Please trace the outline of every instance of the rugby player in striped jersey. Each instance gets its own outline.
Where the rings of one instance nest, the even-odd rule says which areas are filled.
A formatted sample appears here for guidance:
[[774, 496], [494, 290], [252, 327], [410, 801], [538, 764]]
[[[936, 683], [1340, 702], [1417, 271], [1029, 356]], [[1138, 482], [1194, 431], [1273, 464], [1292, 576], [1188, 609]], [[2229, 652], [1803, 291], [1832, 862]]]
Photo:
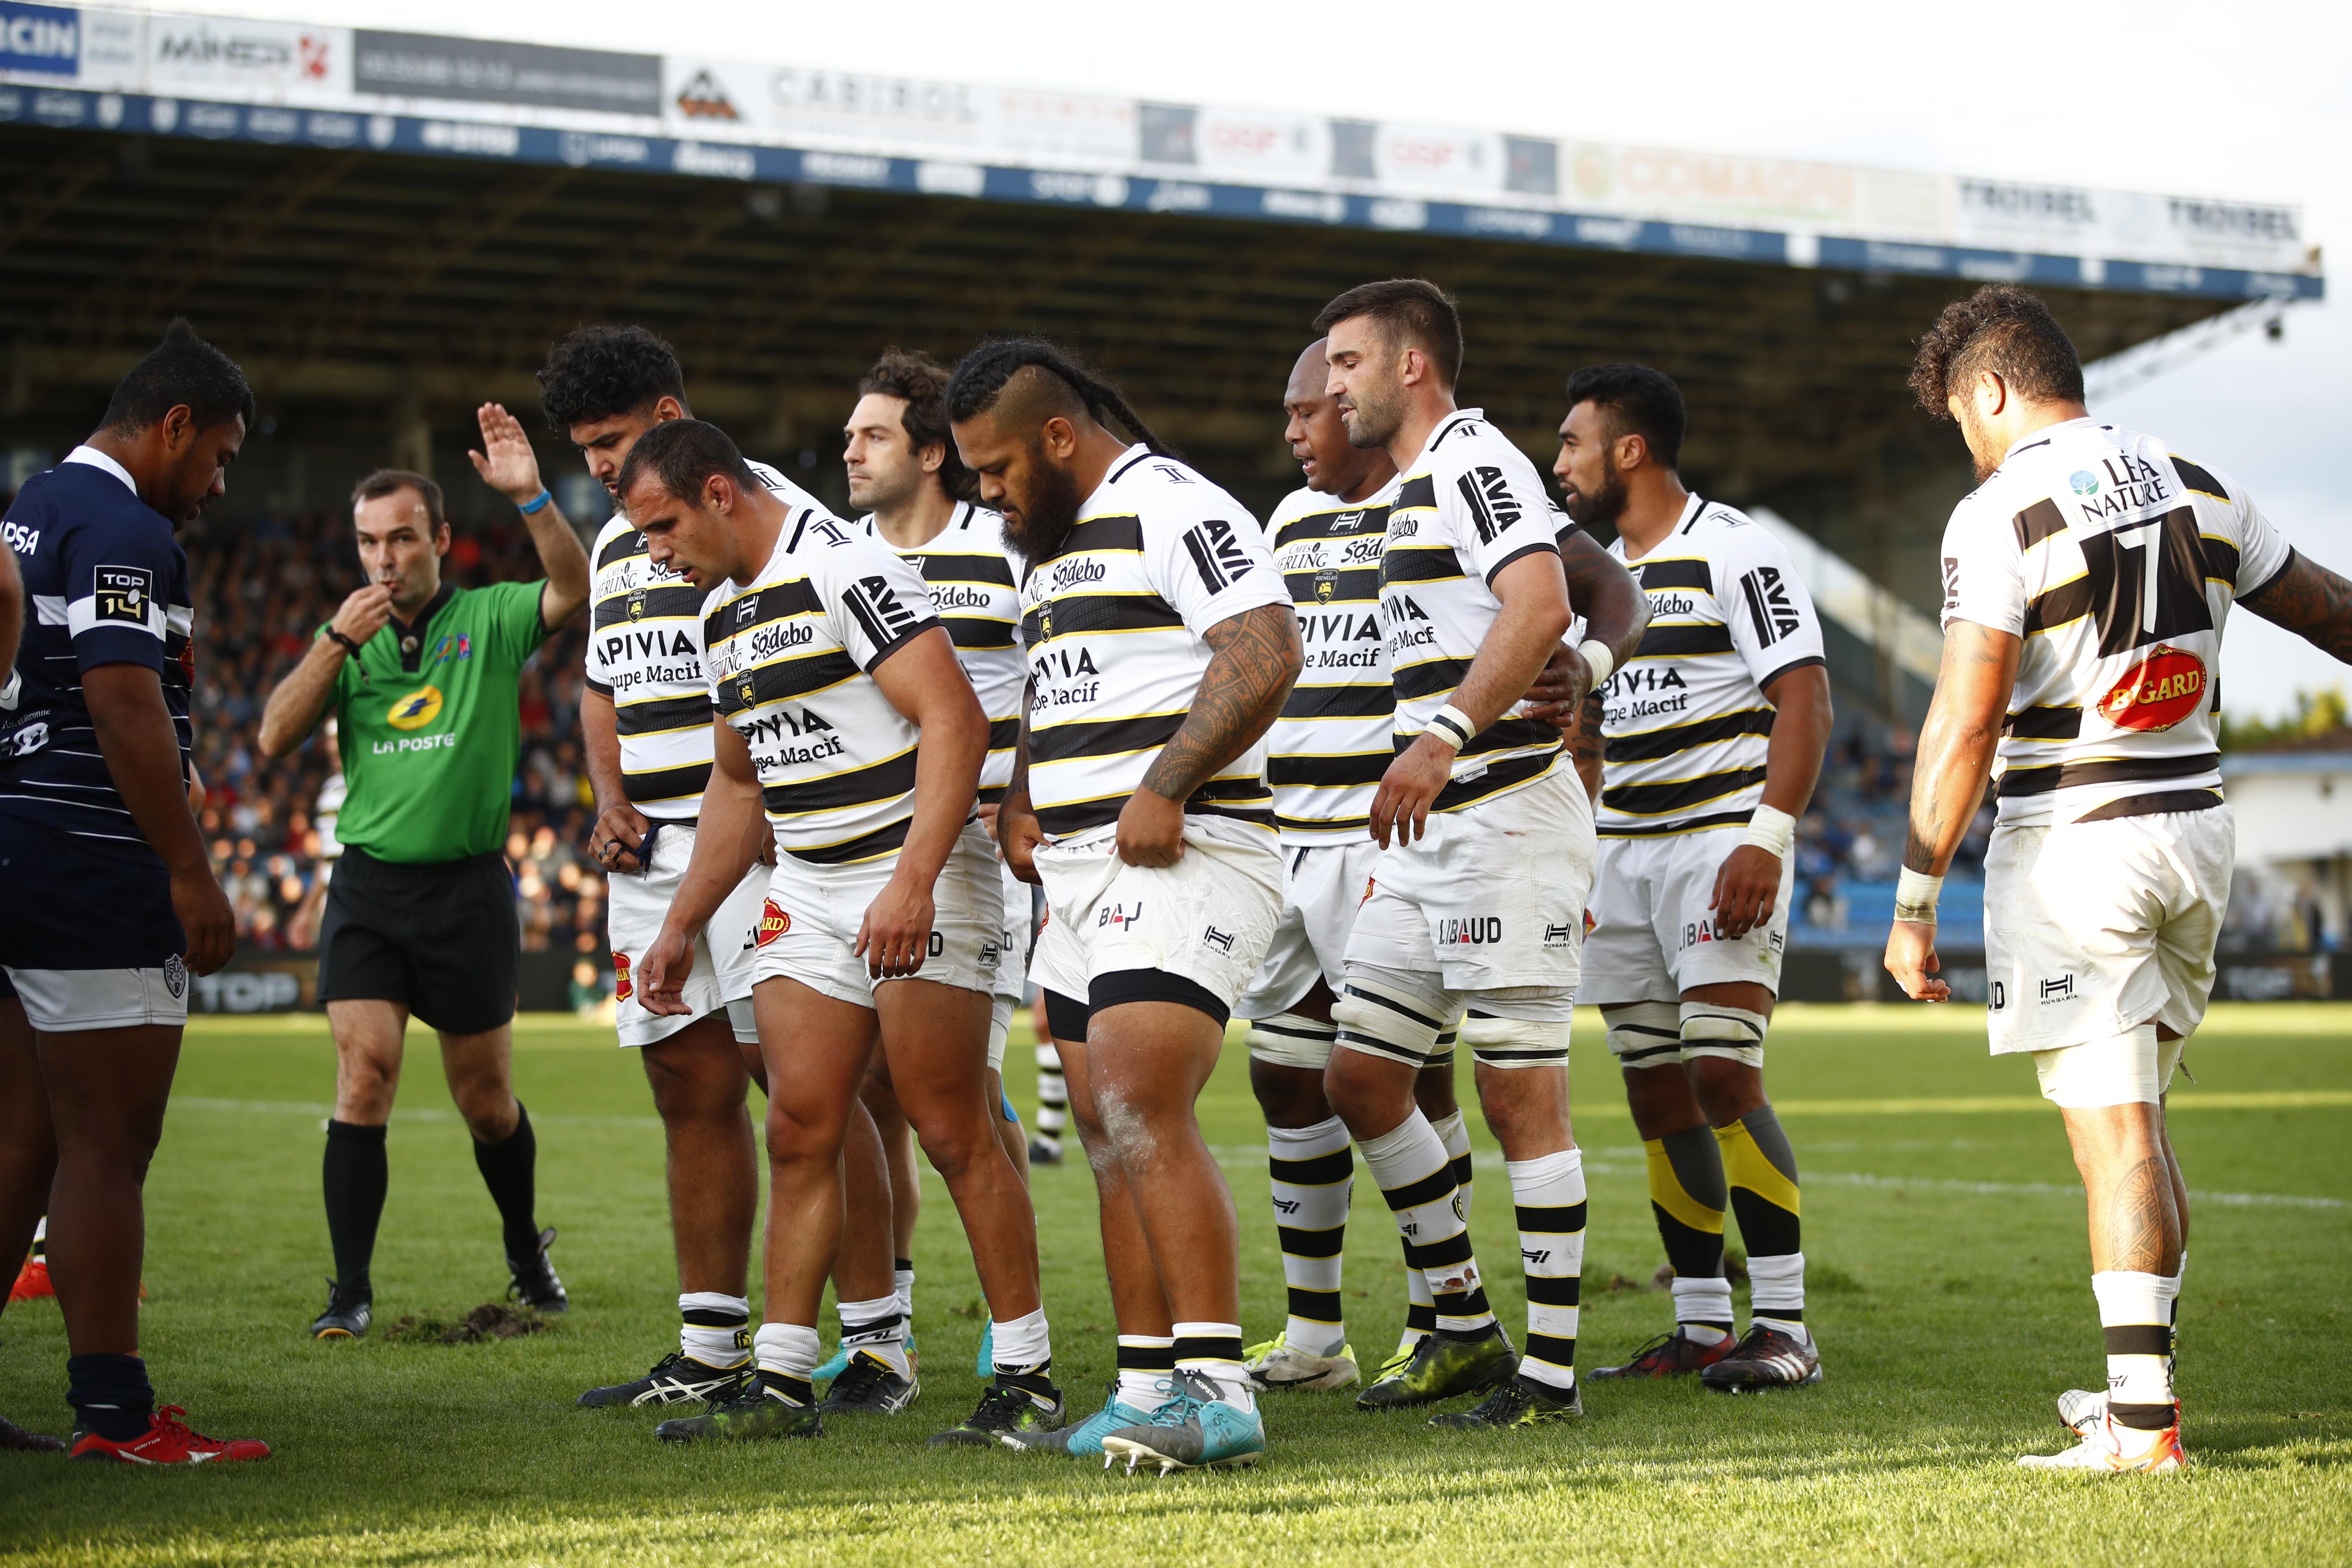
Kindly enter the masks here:
[[[1570, 1122], [1567, 1054], [1593, 844], [1591, 804], [1554, 730], [1519, 708], [1580, 610], [1590, 623], [1563, 704], [1634, 648], [1646, 618], [1638, 590], [1622, 568], [1573, 530], [1565, 565], [1557, 521], [1531, 462], [1478, 411], [1454, 405], [1463, 332], [1452, 300], [1427, 280], [1396, 279], [1350, 289], [1322, 310], [1328, 382], [1352, 444], [1383, 447], [1398, 469], [1381, 565], [1381, 614], [1395, 698], [1395, 752], [1369, 805], [1370, 830], [1383, 848], [1349, 939], [1326, 1091], [1362, 1152], [1433, 1296], [1436, 1328], [1403, 1369], [1364, 1390], [1360, 1405], [1390, 1408], [1491, 1388], [1477, 1408], [1436, 1416], [1437, 1426], [1517, 1428], [1573, 1416], [1582, 1409], [1573, 1370], [1586, 1208], [1586, 1184]], [[1517, 1354], [1486, 1302], [1445, 1145], [1412, 1093], [1446, 1023], [1467, 1005], [1461, 1036], [1472, 1048], [1482, 1110], [1507, 1158], [1528, 1289], [1528, 1342]]]
[[1254, 518], [1233, 498], [1165, 450], [1118, 394], [1049, 344], [1010, 340], [982, 345], [960, 363], [946, 397], [958, 447], [1030, 565], [1021, 589], [1032, 680], [1022, 757], [999, 817], [1009, 858], [1042, 881], [1051, 914], [1034, 957], [1097, 1185], [1119, 1342], [1120, 1381], [1110, 1404], [1055, 1447], [1185, 1468], [1255, 1464], [1265, 1433], [1242, 1354], [1236, 1229], [1231, 1194], [1193, 1114], [1235, 1002], [1263, 957], [1280, 911], [1281, 867], [1261, 744], [1301, 668], [1295, 612]]
[[[643, 1006], [634, 966], [659, 931], [690, 860], [712, 758], [712, 710], [696, 641], [704, 591], [651, 563], [645, 539], [617, 505], [592, 548], [591, 633], [581, 714], [586, 763], [599, 814], [590, 835], [590, 853], [606, 874], [619, 1044], [638, 1050], [666, 1134], [666, 1172], [680, 1289], [679, 1344], [639, 1378], [583, 1392], [581, 1405], [669, 1405], [734, 1394], [751, 1374], [747, 1271], [757, 1195], [757, 1160], [747, 1105], [757, 1038], [751, 1009], [753, 937], [767, 884], [764, 867], [747, 872], [696, 940], [684, 1014], [662, 1016]], [[658, 424], [690, 416], [680, 366], [668, 344], [641, 326], [579, 328], [554, 343], [539, 375], [547, 418], [582, 453], [591, 474], [616, 497], [620, 468], [637, 438]], [[753, 475], [784, 503], [800, 510], [818, 503], [769, 466], [751, 462]]]
[[[993, 1445], [1008, 1432], [1058, 1426], [1064, 1418], [1039, 1296], [1034, 1215], [981, 1095], [993, 971], [1001, 961], [1002, 895], [993, 847], [973, 812], [988, 724], [919, 575], [850, 522], [781, 502], [753, 479], [731, 441], [712, 425], [680, 419], [641, 436], [621, 471], [621, 497], [654, 562], [709, 592], [698, 641], [719, 723], [694, 859], [640, 975], [649, 1010], [679, 1013], [693, 937], [759, 854], [763, 803], [779, 857], [756, 936], [754, 1005], [768, 1078], [771, 1183], [764, 1318], [752, 1341], [759, 1373], [739, 1397], [656, 1429], [666, 1441], [819, 1435], [822, 1427], [812, 1385], [822, 1292], [841, 1245], [843, 1141], [878, 1039], [898, 1099], [962, 1217], [992, 1321], [997, 1375], [971, 1416], [933, 1441]], [[914, 1390], [895, 1292], [843, 1305], [845, 1338], [887, 1367], [906, 1399]]]
[[[1640, 364], [1583, 368], [1570, 377], [1556, 473], [1575, 523], [1617, 529], [1611, 552], [1641, 576], [1652, 617], [1639, 649], [1588, 701], [1587, 723], [1606, 737], [1583, 1000], [1601, 1005], [1647, 1156], [1651, 1203], [1673, 1269], [1676, 1324], [1620, 1366], [1594, 1369], [1592, 1378], [1698, 1374], [1708, 1387], [1732, 1391], [1797, 1385], [1820, 1379], [1819, 1355], [1805, 1322], [1797, 1164], [1763, 1087], [1763, 1044], [1778, 986], [1793, 879], [1792, 833], [1815, 788], [1832, 719], [1820, 622], [1783, 546], [1759, 523], [1685, 490], [1675, 470], [1686, 421], [1683, 396], [1669, 377]], [[1722, 1237], [1726, 1206], [1736, 1212], [1748, 1256], [1753, 1314], [1749, 1333], [1736, 1340]]]

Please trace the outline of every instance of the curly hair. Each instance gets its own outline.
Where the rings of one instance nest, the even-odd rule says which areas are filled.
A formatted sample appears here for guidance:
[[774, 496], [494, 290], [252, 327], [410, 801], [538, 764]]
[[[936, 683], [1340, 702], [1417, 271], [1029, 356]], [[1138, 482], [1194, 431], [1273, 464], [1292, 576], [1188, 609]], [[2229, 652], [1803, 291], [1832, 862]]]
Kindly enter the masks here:
[[1022, 370], [1034, 367], [1061, 381], [1091, 417], [1103, 424], [1114, 422], [1157, 456], [1180, 457], [1140, 419], [1115, 387], [1092, 374], [1057, 346], [1039, 339], [1007, 339], [986, 341], [963, 356], [946, 386], [943, 399], [949, 419], [961, 423], [992, 408], [1013, 376]]
[[2078, 353], [2045, 303], [2036, 295], [2011, 284], [1986, 284], [1967, 299], [1948, 303], [1919, 343], [1907, 381], [1921, 405], [1934, 419], [1949, 419], [1948, 401], [1955, 388], [1964, 386], [1980, 372], [1990, 371], [2000, 376], [2020, 396], [2032, 402], [2080, 404], [2085, 398], [2083, 373]]
[[877, 395], [899, 398], [907, 404], [899, 422], [915, 452], [934, 445], [943, 447], [944, 458], [937, 477], [947, 494], [957, 500], [975, 500], [979, 488], [977, 476], [962, 462], [950, 428], [945, 399], [950, 372], [925, 353], [887, 347], [858, 384], [859, 395]]
[[545, 364], [536, 373], [549, 425], [561, 435], [577, 425], [603, 420], [644, 408], [667, 395], [686, 408], [682, 369], [669, 343], [643, 327], [598, 325], [574, 329], [551, 346]]

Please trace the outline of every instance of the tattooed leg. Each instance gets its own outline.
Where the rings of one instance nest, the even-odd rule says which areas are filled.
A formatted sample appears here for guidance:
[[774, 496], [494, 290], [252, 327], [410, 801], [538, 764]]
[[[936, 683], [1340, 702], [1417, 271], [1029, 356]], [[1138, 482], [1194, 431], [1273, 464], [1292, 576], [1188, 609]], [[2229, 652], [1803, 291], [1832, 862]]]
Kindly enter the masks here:
[[2120, 1270], [2168, 1276], [2176, 1274], [2182, 1241], [2182, 1219], [2176, 1195], [2173, 1167], [2165, 1141], [2160, 1106], [2146, 1102], [2088, 1109], [2068, 1108], [2062, 1111], [2086, 1193], [2093, 1268], [2099, 1272]]

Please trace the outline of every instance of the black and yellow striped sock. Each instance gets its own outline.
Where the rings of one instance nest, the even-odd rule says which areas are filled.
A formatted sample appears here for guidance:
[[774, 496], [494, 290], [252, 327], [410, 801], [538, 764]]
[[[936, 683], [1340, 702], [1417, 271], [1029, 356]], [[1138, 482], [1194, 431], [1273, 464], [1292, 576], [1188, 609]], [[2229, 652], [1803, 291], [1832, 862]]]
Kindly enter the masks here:
[[[1727, 1333], [1732, 1331], [1727, 1288], [1685, 1289], [1682, 1286], [1723, 1279], [1726, 1182], [1721, 1146], [1710, 1129], [1703, 1125], [1645, 1142], [1649, 1191], [1654, 1217], [1677, 1282], [1678, 1319]], [[1694, 1310], [1708, 1315], [1684, 1318], [1682, 1298], [1691, 1297]]]
[[1749, 1258], [1753, 1316], [1787, 1323], [1802, 1323], [1804, 1308], [1798, 1170], [1790, 1142], [1769, 1104], [1726, 1127], [1716, 1129], [1729, 1184], [1729, 1196]]

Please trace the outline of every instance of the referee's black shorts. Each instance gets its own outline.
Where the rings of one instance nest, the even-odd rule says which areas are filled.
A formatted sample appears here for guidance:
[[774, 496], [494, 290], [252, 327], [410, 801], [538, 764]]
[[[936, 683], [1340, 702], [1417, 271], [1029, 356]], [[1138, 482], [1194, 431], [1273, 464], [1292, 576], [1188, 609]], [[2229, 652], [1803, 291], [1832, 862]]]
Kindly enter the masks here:
[[317, 994], [321, 1001], [379, 999], [403, 1005], [414, 1017], [446, 1034], [487, 1033], [510, 1021], [516, 1009], [520, 930], [512, 876], [499, 852], [441, 864], [405, 864], [379, 860], [356, 848], [346, 848], [333, 872], [320, 921]]

